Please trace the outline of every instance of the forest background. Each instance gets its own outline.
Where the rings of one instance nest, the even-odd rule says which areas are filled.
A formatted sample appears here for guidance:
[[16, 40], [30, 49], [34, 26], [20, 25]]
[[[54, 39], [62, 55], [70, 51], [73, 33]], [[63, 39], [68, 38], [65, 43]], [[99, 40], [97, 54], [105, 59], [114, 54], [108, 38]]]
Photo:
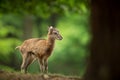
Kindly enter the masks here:
[[[59, 73], [67, 75], [83, 75], [86, 69], [86, 63], [87, 57], [89, 53], [89, 46], [91, 35], [90, 36], [89, 21], [89, 16], [90, 14], [89, 9], [89, 5], [87, 0], [67, 0], [69, 1], [63, 0], [8, 0], [1, 0], [0, 3], [0, 68], [1, 70], [14, 71], [20, 71], [20, 67], [22, 60], [21, 53], [17, 50], [15, 50], [15, 47], [21, 44], [25, 39], [34, 38], [46, 38], [48, 29], [49, 26], [53, 26], [57, 28], [60, 32], [63, 37], [63, 41], [56, 41], [55, 48], [52, 55], [50, 56], [48, 64], [50, 73]], [[34, 63], [29, 66], [28, 71], [30, 73], [38, 73], [40, 72], [39, 65], [37, 61], [34, 62]]]

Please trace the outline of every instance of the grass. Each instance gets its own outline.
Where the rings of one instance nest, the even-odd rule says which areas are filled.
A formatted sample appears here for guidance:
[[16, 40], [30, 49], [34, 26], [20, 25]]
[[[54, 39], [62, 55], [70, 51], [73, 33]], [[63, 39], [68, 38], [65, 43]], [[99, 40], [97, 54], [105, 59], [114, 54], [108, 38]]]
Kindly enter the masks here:
[[34, 74], [26, 73], [28, 74], [23, 74], [19, 72], [9, 72], [0, 70], [0, 80], [83, 80], [79, 77], [75, 76], [67, 76], [59, 74]]

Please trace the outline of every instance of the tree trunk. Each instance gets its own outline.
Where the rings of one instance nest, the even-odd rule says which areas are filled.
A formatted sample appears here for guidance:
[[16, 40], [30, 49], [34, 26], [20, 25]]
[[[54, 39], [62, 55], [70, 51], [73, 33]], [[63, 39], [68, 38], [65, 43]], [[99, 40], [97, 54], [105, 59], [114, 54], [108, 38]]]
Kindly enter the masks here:
[[58, 14], [54, 13], [50, 16], [50, 26], [56, 27], [58, 16]]
[[120, 19], [120, 6], [117, 1], [118, 0], [91, 0], [91, 22], [92, 38], [91, 47], [90, 49], [91, 51], [88, 64], [86, 73], [84, 77], [84, 80], [119, 80], [120, 74]]
[[32, 37], [33, 27], [33, 16], [32, 15], [29, 15], [25, 16], [25, 18], [23, 24], [23, 38], [24, 40]]
[[42, 30], [42, 26], [41, 28], [42, 21], [43, 19], [39, 17], [36, 19], [37, 31], [38, 29], [38, 35], [39, 37], [43, 36], [44, 32]]

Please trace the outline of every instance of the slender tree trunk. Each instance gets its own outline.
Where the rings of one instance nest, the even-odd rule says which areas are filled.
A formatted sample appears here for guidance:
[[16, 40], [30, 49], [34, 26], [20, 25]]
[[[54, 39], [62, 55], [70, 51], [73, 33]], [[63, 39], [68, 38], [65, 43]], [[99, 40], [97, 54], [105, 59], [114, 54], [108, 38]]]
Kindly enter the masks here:
[[91, 51], [86, 73], [84, 77], [84, 80], [119, 80], [120, 78], [120, 8], [120, 4], [118, 4], [117, 0], [91, 0], [91, 27], [93, 38], [92, 37], [91, 47]]
[[39, 17], [36, 19], [37, 28], [39, 37], [43, 36], [43, 34], [44, 34], [42, 30], [41, 25], [43, 19]]
[[50, 19], [50, 26], [56, 27], [57, 22], [58, 18], [58, 14], [54, 13], [53, 13], [50, 18], [49, 21]]
[[23, 23], [23, 39], [27, 39], [32, 37], [33, 27], [33, 16], [31, 15], [26, 15]]

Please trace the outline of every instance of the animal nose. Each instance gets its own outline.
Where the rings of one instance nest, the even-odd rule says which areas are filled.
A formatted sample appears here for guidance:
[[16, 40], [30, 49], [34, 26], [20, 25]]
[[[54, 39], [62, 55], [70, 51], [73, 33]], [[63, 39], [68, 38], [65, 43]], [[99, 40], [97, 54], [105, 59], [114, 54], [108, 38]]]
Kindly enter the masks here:
[[60, 36], [60, 40], [64, 39], [62, 38], [64, 37]]

